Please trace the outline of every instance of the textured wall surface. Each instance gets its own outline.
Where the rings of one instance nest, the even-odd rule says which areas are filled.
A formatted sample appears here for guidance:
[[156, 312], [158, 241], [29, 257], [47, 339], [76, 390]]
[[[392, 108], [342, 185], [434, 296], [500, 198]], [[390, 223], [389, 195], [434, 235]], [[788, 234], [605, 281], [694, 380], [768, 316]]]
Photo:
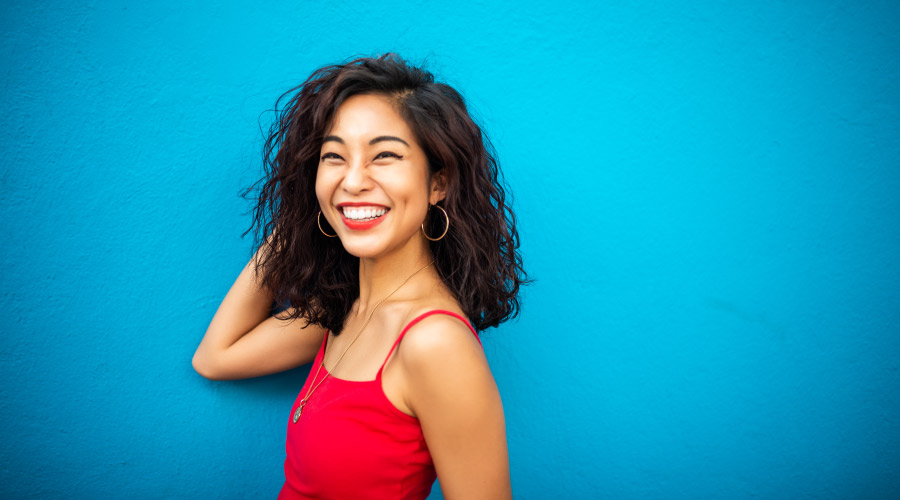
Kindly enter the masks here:
[[282, 483], [284, 423], [306, 369], [254, 380], [223, 383], [205, 381], [191, 370], [190, 359], [218, 303], [249, 256], [247, 203], [236, 195], [259, 175], [260, 130], [276, 97], [320, 65], [393, 50], [427, 64], [465, 93], [492, 136], [515, 195], [526, 263], [537, 283], [526, 291], [521, 318], [485, 334], [485, 346], [506, 405], [513, 487], [517, 498], [697, 499], [900, 498], [900, 150], [900, 8], [896, 2], [492, 2], [384, 2], [2, 2], [1, 13], [0, 215], [0, 497], [28, 499], [273, 498]]

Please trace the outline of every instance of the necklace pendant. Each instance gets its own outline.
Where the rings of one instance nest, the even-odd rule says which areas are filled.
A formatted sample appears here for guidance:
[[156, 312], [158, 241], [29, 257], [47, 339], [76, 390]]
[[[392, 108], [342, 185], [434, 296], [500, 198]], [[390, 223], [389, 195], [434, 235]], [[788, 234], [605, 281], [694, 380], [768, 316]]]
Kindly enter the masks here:
[[307, 400], [303, 399], [298, 406], [295, 412], [294, 411], [293, 420], [292, 418], [293, 423], [297, 423], [302, 413], [303, 408], [307, 402], [305, 401]]

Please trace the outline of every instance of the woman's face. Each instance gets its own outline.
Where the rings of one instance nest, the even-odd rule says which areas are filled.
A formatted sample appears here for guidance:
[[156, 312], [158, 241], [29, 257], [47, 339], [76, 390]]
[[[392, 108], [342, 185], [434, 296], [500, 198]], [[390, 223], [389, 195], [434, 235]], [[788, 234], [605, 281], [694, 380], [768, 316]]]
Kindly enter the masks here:
[[368, 258], [383, 256], [423, 238], [418, 230], [426, 215], [428, 206], [443, 198], [443, 192], [432, 187], [429, 178], [426, 154], [416, 140], [413, 131], [385, 97], [378, 95], [357, 95], [349, 98], [339, 107], [323, 142], [316, 180], [316, 194], [323, 214], [337, 234], [346, 250], [357, 257]]

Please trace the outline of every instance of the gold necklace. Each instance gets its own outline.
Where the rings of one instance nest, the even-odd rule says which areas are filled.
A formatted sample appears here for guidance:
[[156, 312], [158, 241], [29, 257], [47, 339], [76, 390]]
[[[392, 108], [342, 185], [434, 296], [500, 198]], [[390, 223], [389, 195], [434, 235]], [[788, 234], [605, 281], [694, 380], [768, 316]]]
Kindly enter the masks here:
[[[431, 261], [430, 263], [414, 272], [390, 293], [376, 304], [372, 309], [361, 328], [341, 354], [330, 371], [326, 371], [326, 375], [317, 383], [309, 388], [306, 394], [298, 406], [293, 416], [292, 423], [297, 423], [302, 413], [304, 407], [312, 394], [328, 377], [329, 373], [334, 371], [338, 367], [344, 356], [360, 336], [362, 332], [366, 327], [373, 316], [378, 307], [401, 288], [413, 277], [420, 272], [432, 265], [435, 261]], [[315, 381], [318, 377], [319, 372], [324, 364], [324, 352], [323, 358], [318, 367], [312, 380]]]

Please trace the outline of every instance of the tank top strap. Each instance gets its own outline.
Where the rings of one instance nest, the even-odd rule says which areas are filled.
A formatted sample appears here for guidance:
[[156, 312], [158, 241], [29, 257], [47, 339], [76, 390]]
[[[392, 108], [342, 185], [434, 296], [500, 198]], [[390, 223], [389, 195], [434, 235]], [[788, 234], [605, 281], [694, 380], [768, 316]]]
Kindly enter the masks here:
[[393, 352], [399, 344], [409, 329], [416, 324], [429, 316], [436, 314], [442, 314], [452, 316], [460, 320], [471, 330], [477, 341], [481, 344], [481, 341], [476, 331], [470, 323], [462, 316], [452, 311], [436, 309], [424, 313], [411, 320], [403, 329], [391, 348], [378, 371], [377, 378], [380, 378], [385, 365], [390, 358]]
[[330, 330], [326, 329], [326, 331], [322, 343], [314, 360], [312, 366], [314, 369], [319, 364], [323, 362], [324, 354], [327, 342], [330, 335]]

